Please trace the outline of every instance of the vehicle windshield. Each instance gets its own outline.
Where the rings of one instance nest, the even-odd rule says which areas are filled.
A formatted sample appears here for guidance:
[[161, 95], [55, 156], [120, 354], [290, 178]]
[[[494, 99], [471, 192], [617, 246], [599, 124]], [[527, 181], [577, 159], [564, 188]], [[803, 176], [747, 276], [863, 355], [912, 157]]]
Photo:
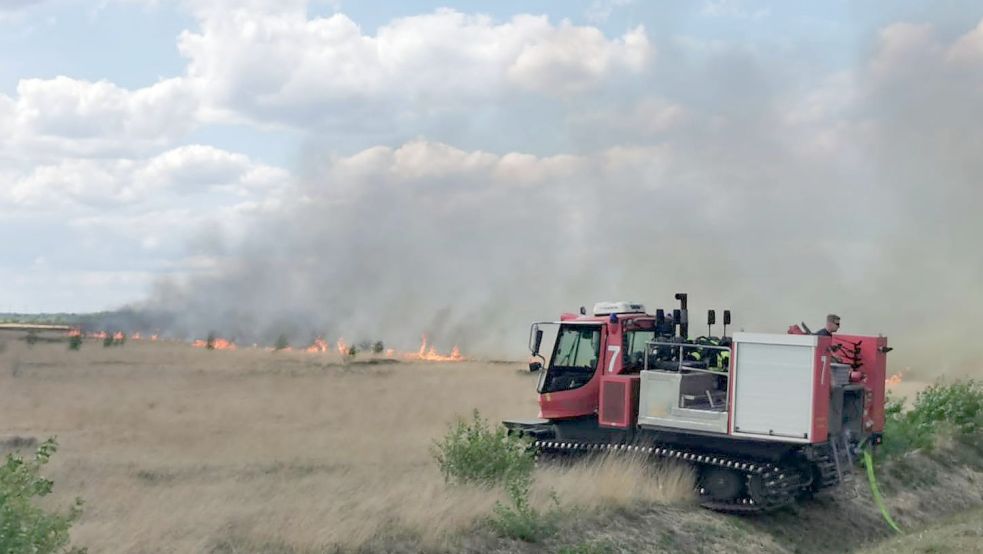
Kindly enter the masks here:
[[541, 393], [574, 389], [584, 385], [592, 378], [598, 364], [600, 348], [600, 326], [568, 325], [560, 327], [557, 338], [549, 367], [540, 388]]

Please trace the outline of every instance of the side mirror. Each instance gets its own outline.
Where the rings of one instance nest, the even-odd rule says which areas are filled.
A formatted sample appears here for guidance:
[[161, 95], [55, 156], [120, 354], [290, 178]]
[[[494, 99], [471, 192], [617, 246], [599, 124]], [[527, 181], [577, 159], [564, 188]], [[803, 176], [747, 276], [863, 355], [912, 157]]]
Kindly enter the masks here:
[[586, 308], [583, 306], [581, 306], [579, 310], [580, 315], [586, 315]]
[[681, 310], [679, 309], [674, 309], [673, 312], [673, 321], [674, 325], [678, 325], [680, 324], [682, 319]]
[[731, 314], [730, 310], [724, 310], [723, 315], [723, 324], [726, 325], [730, 325], [731, 323]]
[[542, 363], [538, 361], [533, 361], [529, 362], [529, 370], [530, 372], [534, 372], [542, 370]]
[[715, 316], [715, 310], [710, 309], [712, 310], [708, 310], [707, 315], [707, 324], [710, 325], [714, 325], [716, 321]]
[[535, 331], [535, 339], [532, 354], [535, 356], [539, 354], [540, 349], [542, 342], [544, 334], [542, 330], [537, 328]]

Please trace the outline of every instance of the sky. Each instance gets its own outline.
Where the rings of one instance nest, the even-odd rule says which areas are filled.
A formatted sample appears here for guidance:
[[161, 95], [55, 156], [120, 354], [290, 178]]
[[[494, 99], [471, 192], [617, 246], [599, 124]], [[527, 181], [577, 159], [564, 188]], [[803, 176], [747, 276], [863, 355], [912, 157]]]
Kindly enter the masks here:
[[845, 331], [896, 336], [905, 364], [949, 370], [973, 364], [982, 347], [968, 347], [983, 302], [983, 256], [979, 252], [983, 132], [983, 6], [978, 2], [806, 2], [589, 0], [570, 2], [433, 2], [218, 0], [0, 0], [0, 312], [83, 312], [130, 307], [169, 315], [163, 323], [177, 333], [267, 337], [289, 327], [295, 335], [334, 334], [410, 343], [423, 332], [485, 352], [522, 350], [529, 323], [602, 300], [629, 299], [669, 308], [675, 291], [689, 291], [697, 308], [733, 308], [742, 328], [777, 332], [800, 320], [818, 327], [829, 310], [842, 314]]

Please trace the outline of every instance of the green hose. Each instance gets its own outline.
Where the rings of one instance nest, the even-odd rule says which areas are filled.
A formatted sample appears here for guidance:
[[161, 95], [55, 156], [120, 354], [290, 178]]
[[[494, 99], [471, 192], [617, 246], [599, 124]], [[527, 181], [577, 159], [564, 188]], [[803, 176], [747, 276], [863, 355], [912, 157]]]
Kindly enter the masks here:
[[869, 448], [865, 448], [863, 452], [867, 475], [875, 503], [886, 521], [892, 529], [899, 533], [903, 532], [893, 520], [888, 512], [877, 486], [875, 477], [872, 457]]

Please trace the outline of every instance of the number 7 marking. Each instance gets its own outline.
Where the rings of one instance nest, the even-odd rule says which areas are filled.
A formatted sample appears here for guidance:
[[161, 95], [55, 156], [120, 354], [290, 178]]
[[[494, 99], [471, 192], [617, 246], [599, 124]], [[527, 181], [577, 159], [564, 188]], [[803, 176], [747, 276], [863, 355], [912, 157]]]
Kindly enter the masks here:
[[612, 345], [607, 348], [608, 352], [612, 353], [609, 363], [608, 368], [608, 373], [613, 373], [614, 369], [615, 362], [619, 353], [620, 353], [621, 347], [620, 345]]

